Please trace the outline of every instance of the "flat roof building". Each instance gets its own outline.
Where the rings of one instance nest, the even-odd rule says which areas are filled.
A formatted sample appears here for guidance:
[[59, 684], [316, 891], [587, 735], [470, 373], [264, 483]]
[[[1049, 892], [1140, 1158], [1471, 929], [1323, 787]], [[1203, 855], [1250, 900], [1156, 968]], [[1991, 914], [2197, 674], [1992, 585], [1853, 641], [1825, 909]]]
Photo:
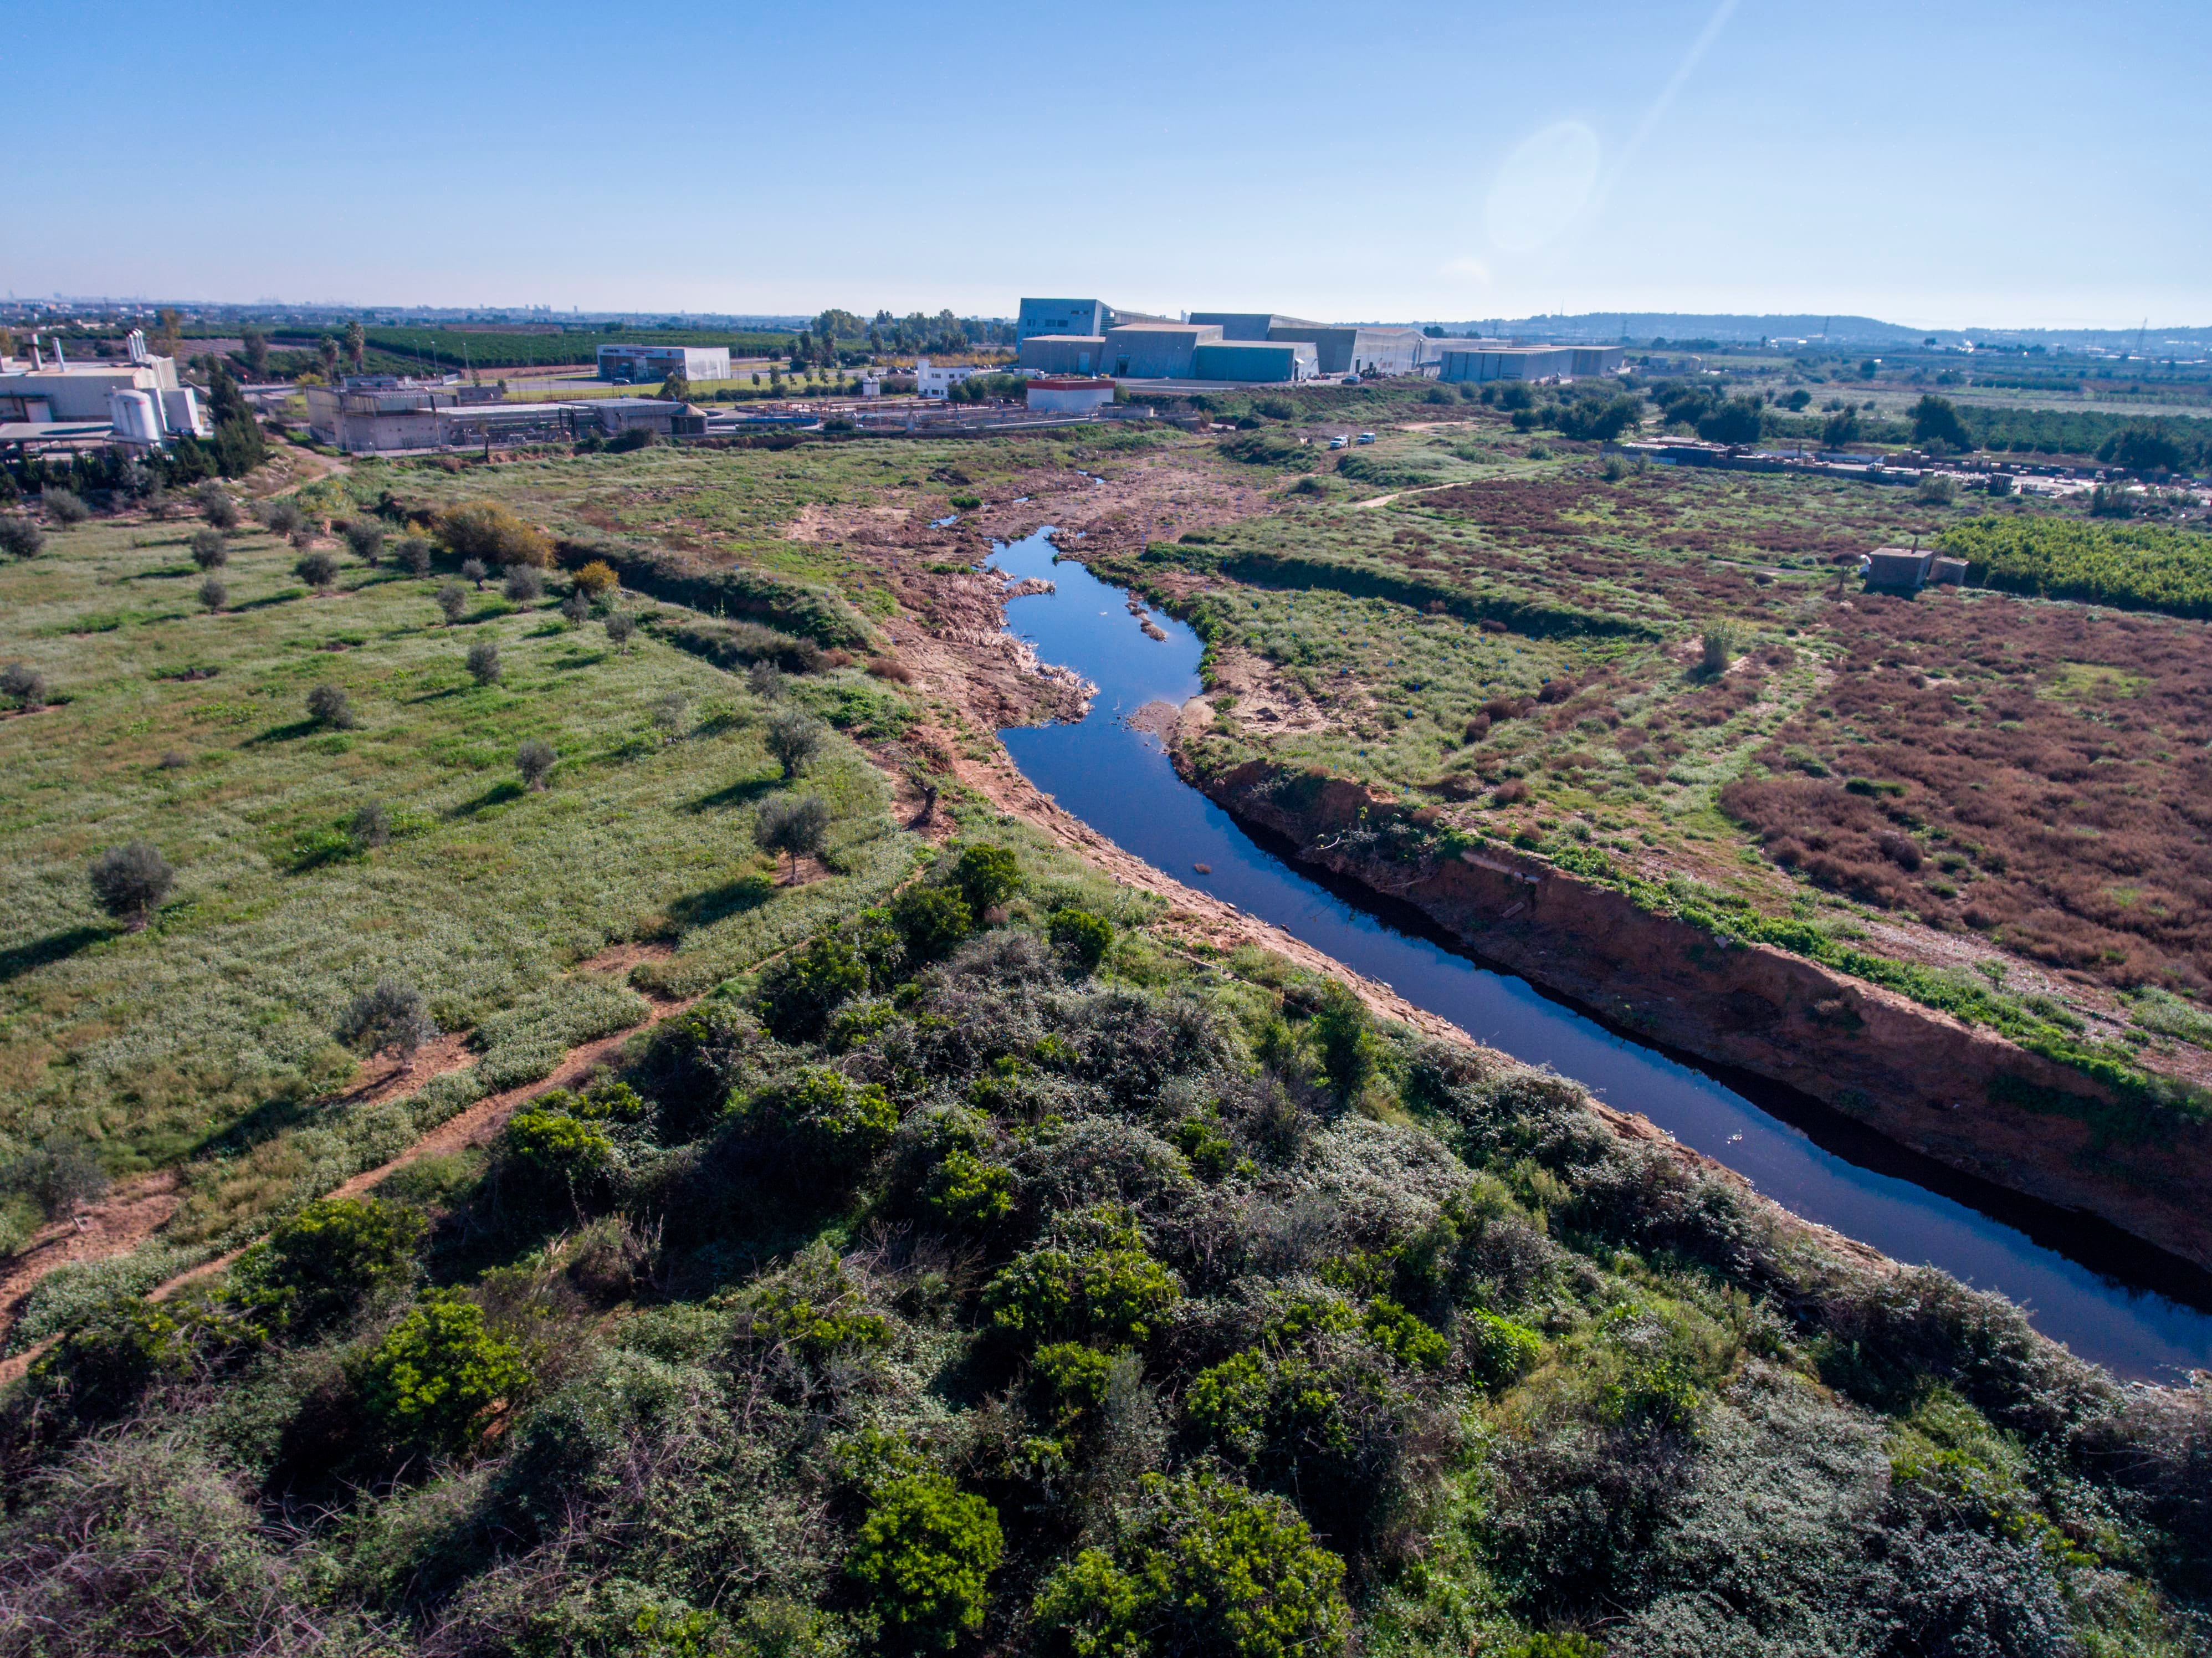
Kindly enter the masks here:
[[1103, 335], [1067, 335], [1040, 334], [1023, 338], [1018, 346], [1017, 367], [1022, 370], [1052, 374], [1090, 375], [1100, 372], [1104, 361], [1106, 341]]
[[1329, 325], [1279, 320], [1272, 325], [1266, 337], [1276, 341], [1303, 341], [1315, 345], [1322, 374], [1397, 375], [1418, 372], [1424, 362], [1424, 338], [1416, 328], [1370, 325]]
[[1054, 413], [1084, 413], [1113, 403], [1116, 387], [1113, 380], [1105, 377], [1045, 375], [1030, 380], [1026, 390], [1026, 405], [1031, 411]]
[[1869, 554], [1864, 573], [1866, 586], [1911, 592], [1917, 590], [1927, 582], [1936, 556], [1932, 550], [1878, 548]]
[[1164, 322], [1145, 322], [1117, 325], [1105, 333], [1105, 371], [1118, 378], [1153, 379], [1183, 379], [1195, 377], [1194, 354], [1199, 346], [1221, 341], [1224, 333], [1220, 326]]
[[127, 337], [128, 359], [70, 362], [58, 343], [50, 362], [34, 337], [30, 361], [10, 359], [6, 372], [0, 372], [0, 422], [39, 425], [103, 422], [113, 425], [121, 440], [143, 444], [161, 443], [179, 435], [208, 436], [212, 430], [192, 388], [179, 383], [173, 358], [148, 354], [143, 333], [134, 330]]
[[1197, 344], [1193, 352], [1192, 377], [1199, 380], [1249, 383], [1290, 383], [1311, 379], [1319, 372], [1315, 346], [1302, 341], [1222, 340]]
[[1571, 347], [1488, 347], [1463, 350], [1448, 350], [1442, 354], [1439, 378], [1448, 381], [1485, 382], [1498, 380], [1532, 381], [1572, 378], [1575, 355]]
[[1024, 297], [1019, 302], [1016, 327], [1017, 344], [1036, 335], [1100, 336], [1121, 323], [1173, 321], [1153, 314], [1120, 309], [1098, 300]]
[[673, 372], [691, 381], [726, 380], [731, 377], [730, 356], [726, 347], [672, 346], [619, 343], [599, 345], [596, 358], [599, 379], [622, 383], [660, 382]]

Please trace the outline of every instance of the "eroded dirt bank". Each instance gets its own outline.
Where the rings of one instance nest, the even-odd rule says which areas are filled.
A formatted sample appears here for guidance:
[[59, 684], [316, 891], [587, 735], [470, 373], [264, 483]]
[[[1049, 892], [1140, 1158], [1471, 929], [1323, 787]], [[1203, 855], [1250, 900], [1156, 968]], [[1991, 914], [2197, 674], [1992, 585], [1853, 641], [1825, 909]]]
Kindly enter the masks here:
[[1390, 803], [1343, 779], [1288, 793], [1303, 805], [1286, 804], [1277, 769], [1256, 761], [1216, 776], [1199, 775], [1177, 755], [1185, 776], [1237, 818], [1287, 839], [1304, 859], [1418, 908], [1474, 952], [1650, 1040], [1789, 1085], [1941, 1162], [2015, 1192], [2093, 1214], [2200, 1266], [2212, 1266], [2212, 1133], [2204, 1125], [2118, 1110], [2095, 1082], [1995, 1035], [1822, 965], [1768, 946], [1726, 944], [1686, 922], [1641, 909], [1625, 896], [1494, 845], [1414, 867], [1348, 853], [1333, 837]]

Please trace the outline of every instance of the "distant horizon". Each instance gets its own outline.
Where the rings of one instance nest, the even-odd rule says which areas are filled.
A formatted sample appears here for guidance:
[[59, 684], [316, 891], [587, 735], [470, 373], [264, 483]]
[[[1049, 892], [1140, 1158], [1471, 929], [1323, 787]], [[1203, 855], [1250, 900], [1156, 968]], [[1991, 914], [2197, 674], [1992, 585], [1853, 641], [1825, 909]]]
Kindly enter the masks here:
[[[2113, 325], [1941, 325], [1856, 313], [1661, 312], [1605, 307], [1579, 312], [1483, 317], [1340, 317], [1327, 319], [1334, 325], [1518, 329], [1549, 324], [1590, 328], [1623, 318], [1630, 342], [1687, 331], [1693, 336], [1715, 333], [1737, 342], [1750, 337], [1741, 325], [1772, 323], [1765, 337], [1814, 341], [1827, 332], [1840, 342], [1866, 339], [1868, 328], [1897, 333], [1995, 340], [2021, 336], [2144, 336], [2145, 345], [2186, 343], [2212, 349], [2212, 323], [2133, 322]], [[536, 321], [616, 319], [639, 327], [653, 325], [635, 319], [669, 319], [728, 327], [751, 322], [787, 327], [803, 327], [827, 307], [784, 310], [691, 310], [647, 306], [554, 308], [538, 304], [417, 301], [407, 304], [262, 297], [249, 301], [171, 296], [75, 294], [34, 295], [9, 295], [3, 304], [235, 311], [273, 310], [358, 314], [442, 313], [446, 320], [491, 317], [519, 325]], [[866, 317], [889, 308], [896, 317], [951, 310], [964, 321], [1011, 322], [1015, 311], [969, 310], [945, 307], [840, 307]], [[1164, 315], [1216, 307], [1180, 307]]]

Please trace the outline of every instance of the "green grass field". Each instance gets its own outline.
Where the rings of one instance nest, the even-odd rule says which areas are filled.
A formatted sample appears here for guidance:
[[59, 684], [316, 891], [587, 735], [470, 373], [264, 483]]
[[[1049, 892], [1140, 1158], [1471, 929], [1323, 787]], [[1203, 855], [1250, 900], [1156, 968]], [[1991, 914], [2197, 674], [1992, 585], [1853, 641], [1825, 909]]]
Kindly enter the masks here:
[[[348, 999], [386, 975], [420, 985], [443, 1027], [470, 1030], [532, 996], [558, 995], [575, 963], [617, 940], [664, 938], [679, 949], [667, 982], [696, 988], [785, 943], [814, 917], [890, 880], [904, 859], [877, 773], [850, 747], [837, 745], [803, 780], [833, 803], [835, 878], [793, 891], [772, 887], [749, 835], [752, 803], [781, 785], [758, 741], [763, 708], [728, 676], [640, 632], [627, 653], [612, 650], [597, 621], [572, 629], [545, 601], [518, 607], [487, 591], [450, 627], [432, 601], [437, 583], [347, 562], [337, 591], [317, 597], [294, 578], [292, 550], [256, 532], [234, 541], [225, 614], [204, 613], [183, 526], [94, 525], [53, 537], [40, 560], [0, 569], [0, 657], [43, 669], [56, 705], [0, 724], [0, 832], [6, 837], [0, 1132], [15, 1147], [59, 1132], [91, 1138], [117, 1170], [191, 1157], [252, 1115], [328, 1090], [355, 1068], [329, 1033]], [[174, 893], [145, 933], [125, 933], [95, 908], [84, 868], [104, 847], [149, 839], [179, 871]], [[356, 856], [337, 832], [372, 801], [392, 813], [397, 832], [388, 846]], [[359, 728], [320, 730], [305, 716], [307, 691], [325, 683], [348, 692]], [[543, 793], [520, 787], [515, 748], [533, 737], [553, 745], [559, 762]], [[463, 659], [477, 641], [497, 644], [505, 673], [495, 687], [473, 683]], [[672, 695], [684, 707], [673, 738], [653, 719]]]

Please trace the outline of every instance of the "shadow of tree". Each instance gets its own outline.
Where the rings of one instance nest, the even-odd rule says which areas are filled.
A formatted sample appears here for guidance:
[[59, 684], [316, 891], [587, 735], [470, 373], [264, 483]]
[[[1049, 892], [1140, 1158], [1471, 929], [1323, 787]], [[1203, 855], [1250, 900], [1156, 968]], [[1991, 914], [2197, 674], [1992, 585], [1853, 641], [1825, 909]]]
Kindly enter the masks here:
[[742, 779], [685, 804], [683, 810], [696, 814], [746, 805], [774, 790], [781, 780], [780, 774], [772, 772], [755, 777]]
[[295, 740], [316, 734], [326, 729], [322, 722], [312, 718], [307, 718], [270, 728], [247, 739], [241, 746], [249, 747]]
[[679, 926], [688, 930], [707, 926], [729, 916], [753, 909], [766, 902], [774, 892], [773, 878], [757, 872], [678, 900], [668, 907], [669, 918]]
[[4, 983], [45, 965], [66, 958], [110, 935], [113, 930], [93, 926], [80, 926], [30, 943], [0, 951], [0, 983]]
[[458, 804], [451, 810], [449, 816], [458, 817], [473, 815], [492, 806], [503, 804], [522, 797], [526, 792], [520, 781], [511, 779], [501, 782], [473, 799]]

